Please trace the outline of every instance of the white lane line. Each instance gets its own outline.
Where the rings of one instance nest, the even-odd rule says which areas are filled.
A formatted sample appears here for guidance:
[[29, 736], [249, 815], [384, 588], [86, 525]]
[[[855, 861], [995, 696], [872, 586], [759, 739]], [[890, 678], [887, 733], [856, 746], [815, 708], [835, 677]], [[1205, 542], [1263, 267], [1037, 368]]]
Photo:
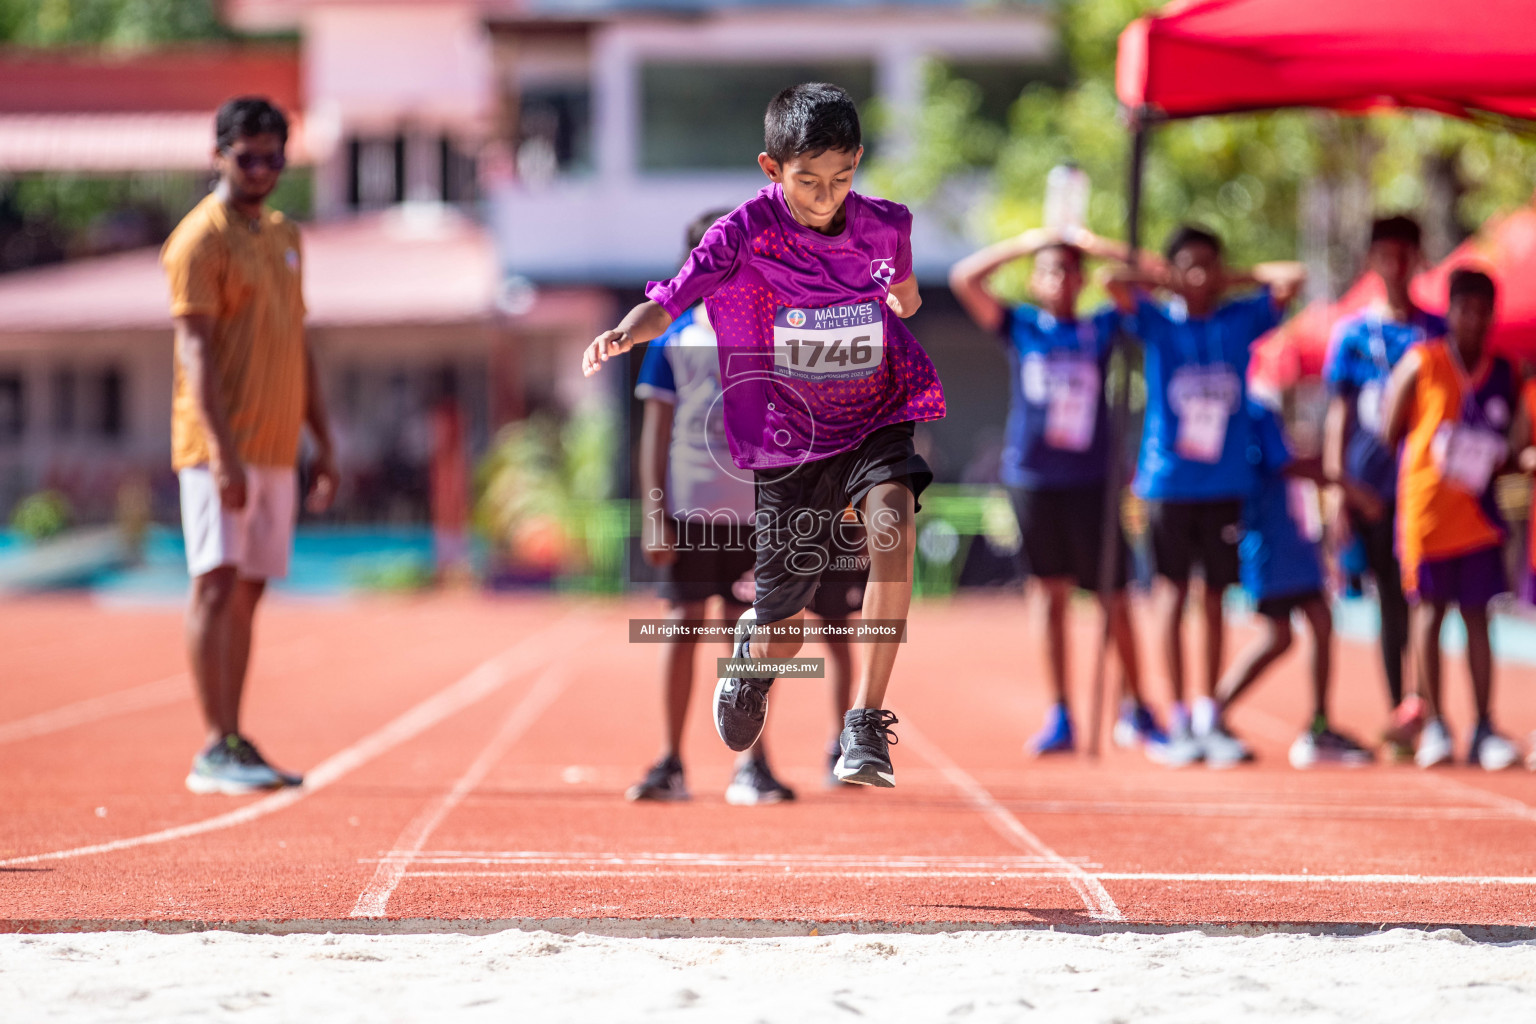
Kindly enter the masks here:
[[1508, 815], [1527, 821], [1536, 821], [1536, 809], [1518, 799], [1489, 791], [1477, 786], [1445, 775], [1435, 768], [1421, 772], [1421, 776], [1433, 785], [1458, 794], [1470, 797], [1489, 807], [1499, 809]]
[[326, 759], [309, 772], [302, 787], [281, 790], [240, 808], [202, 820], [146, 834], [85, 846], [0, 860], [0, 868], [87, 856], [178, 840], [234, 827], [275, 813], [331, 785], [363, 765], [488, 696], [541, 664], [555, 653], [562, 634], [559, 627], [579, 615], [574, 612], [483, 663], [452, 685], [428, 697], [379, 729]]
[[906, 724], [900, 734], [903, 740], [945, 776], [986, 819], [1003, 836], [1059, 866], [1065, 878], [1083, 901], [1092, 919], [1115, 922], [1124, 920], [1123, 915], [1099, 879], [1057, 853], [1026, 827], [971, 776], [951, 760], [913, 724]]
[[[1453, 885], [1486, 887], [1497, 886], [1536, 887], [1536, 876], [1441, 876], [1373, 874], [1351, 875], [1305, 874], [1120, 872], [1095, 872], [1094, 877], [1105, 880], [1204, 883], [1385, 885], [1406, 886], [1434, 886]], [[628, 879], [644, 879], [660, 877], [696, 877], [717, 873], [705, 870], [660, 869], [656, 870], [446, 871], [409, 871], [409, 877], [478, 877], [493, 878], [582, 877]], [[942, 871], [873, 871], [863, 869], [846, 872], [821, 871], [797, 873], [792, 877], [847, 878], [947, 878], [976, 877], [1030, 880], [1071, 880], [1075, 874], [1060, 870], [984, 872]], [[770, 877], [784, 878], [784, 872], [774, 872]], [[741, 873], [732, 871], [730, 876], [739, 878]]]
[[[929, 869], [1003, 871], [1043, 868], [1059, 871], [1058, 861], [1041, 857], [894, 857], [843, 855], [762, 855], [675, 853], [568, 853], [521, 851], [506, 853], [463, 851], [421, 851], [412, 858], [412, 865], [551, 865], [561, 867], [633, 867], [640, 866], [705, 867], [747, 867], [795, 870], [802, 868], [901, 870]], [[396, 854], [386, 853], [377, 859], [360, 858], [358, 863], [381, 863]]]
[[117, 692], [86, 699], [16, 720], [0, 723], [0, 744], [15, 742], [59, 731], [111, 717], [192, 699], [193, 691], [189, 676], [185, 672], [170, 677]]
[[560, 694], [569, 682], [570, 673], [564, 665], [558, 664], [545, 671], [507, 716], [500, 728], [465, 771], [446, 793], [426, 805], [404, 829], [390, 851], [379, 864], [371, 881], [359, 896], [350, 917], [384, 917], [388, 902], [414, 858], [440, 824], [485, 777], [506, 753]]
[[1502, 806], [1418, 806], [1382, 805], [1352, 806], [1345, 804], [1266, 804], [1256, 803], [1198, 804], [1183, 802], [1151, 802], [1139, 803], [1085, 800], [1017, 801], [1010, 800], [1007, 805], [1020, 814], [1099, 815], [1150, 817], [1273, 818], [1301, 818], [1351, 822], [1362, 819], [1401, 820], [1504, 820], [1527, 817]]

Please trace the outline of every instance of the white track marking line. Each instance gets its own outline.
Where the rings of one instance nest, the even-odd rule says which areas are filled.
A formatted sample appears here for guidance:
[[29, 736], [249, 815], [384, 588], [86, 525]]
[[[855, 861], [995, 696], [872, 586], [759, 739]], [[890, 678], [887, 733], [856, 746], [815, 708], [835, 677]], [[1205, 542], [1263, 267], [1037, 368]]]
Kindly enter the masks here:
[[[1358, 875], [1227, 873], [1097, 872], [1094, 877], [1107, 880], [1200, 883], [1311, 884], [1425, 886], [1459, 885], [1484, 887], [1495, 886], [1536, 887], [1536, 876], [1442, 876], [1369, 874]], [[671, 869], [649, 870], [601, 870], [409, 871], [407, 877], [468, 878], [589, 877], [593, 878], [646, 879], [661, 877], [699, 877], [725, 871]], [[976, 877], [1024, 880], [1073, 880], [1074, 873], [1060, 870], [980, 872], [948, 871], [880, 871], [855, 870], [843, 872], [821, 871], [795, 873], [790, 877], [843, 878], [950, 878]], [[774, 872], [771, 877], [785, 877], [785, 872]], [[730, 871], [731, 877], [740, 877], [740, 871]]]
[[350, 917], [384, 917], [388, 902], [413, 859], [443, 820], [481, 783], [489, 772], [567, 686], [571, 675], [565, 666], [557, 664], [545, 671], [507, 716], [502, 725], [471, 764], [446, 793], [427, 804], [403, 830], [390, 852], [379, 864], [371, 881], [359, 896]]
[[75, 727], [111, 717], [192, 699], [193, 692], [188, 674], [182, 673], [170, 677], [124, 690], [85, 699], [50, 710], [0, 724], [0, 744], [15, 742]]
[[[847, 868], [880, 867], [907, 868], [929, 868], [933, 867], [1005, 870], [1046, 866], [1059, 870], [1058, 861], [1042, 857], [892, 857], [852, 855], [743, 854], [546, 852], [540, 851], [421, 851], [414, 856], [413, 864], [541, 864], [603, 866], [626, 866], [649, 865], [786, 867], [811, 866]], [[393, 854], [385, 853], [376, 859], [359, 858], [359, 863], [378, 863]]]
[[1494, 793], [1472, 784], [1440, 774], [1436, 769], [1421, 771], [1421, 777], [1435, 786], [1474, 798], [1486, 806], [1499, 809], [1509, 815], [1528, 821], [1536, 821], [1536, 809], [1516, 798]]
[[[1101, 872], [1094, 877], [1108, 880], [1207, 883], [1390, 885], [1428, 886], [1433, 885], [1536, 887], [1536, 876], [1325, 875], [1297, 874]], [[698, 877], [723, 872], [672, 868], [649, 870], [599, 870], [409, 871], [406, 877], [459, 878], [505, 878], [580, 877], [626, 879], [648, 879], [660, 877]], [[822, 878], [978, 878], [1020, 880], [1070, 881], [1072, 874], [1061, 870], [1021, 871], [882, 871], [855, 870], [842, 872], [826, 871], [795, 872], [791, 877]], [[775, 872], [771, 877], [784, 877], [784, 872]], [[740, 872], [732, 871], [731, 877], [740, 877]]]
[[302, 787], [281, 790], [238, 809], [192, 823], [103, 843], [0, 860], [0, 868], [93, 855], [183, 839], [241, 825], [279, 811], [329, 786], [361, 766], [481, 700], [538, 665], [552, 654], [551, 636], [558, 637], [558, 627], [578, 615], [572, 613], [485, 662], [453, 684], [418, 703], [386, 725], [326, 759], [309, 772]]
[[901, 734], [918, 754], [940, 771], [951, 782], [1000, 834], [1060, 866], [1066, 879], [1084, 902], [1091, 919], [1113, 922], [1124, 921], [1123, 915], [1099, 879], [1057, 853], [1026, 827], [971, 776], [951, 760], [915, 726], [907, 724]]

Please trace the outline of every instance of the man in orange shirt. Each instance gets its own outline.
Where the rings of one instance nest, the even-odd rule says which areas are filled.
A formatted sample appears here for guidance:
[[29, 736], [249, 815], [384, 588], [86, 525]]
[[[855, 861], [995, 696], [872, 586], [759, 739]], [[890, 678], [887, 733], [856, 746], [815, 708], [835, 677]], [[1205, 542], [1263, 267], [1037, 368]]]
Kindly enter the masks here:
[[1495, 288], [1488, 275], [1462, 268], [1450, 276], [1446, 342], [1414, 344], [1393, 370], [1386, 388], [1383, 436], [1393, 446], [1401, 445], [1398, 486], [1398, 552], [1404, 588], [1415, 606], [1411, 633], [1419, 667], [1418, 682], [1428, 715], [1414, 760], [1423, 768], [1449, 762], [1453, 756], [1452, 740], [1442, 718], [1440, 646], [1441, 627], [1450, 605], [1456, 603], [1467, 632], [1467, 655], [1478, 719], [1468, 754], [1469, 761], [1491, 771], [1508, 767], [1519, 757], [1515, 745], [1494, 731], [1490, 718], [1492, 668], [1487, 604], [1507, 588], [1501, 550], [1506, 531], [1492, 496], [1492, 478], [1509, 459], [1508, 438], [1518, 385], [1509, 363], [1489, 353], [1484, 342], [1494, 314]]
[[328, 507], [336, 481], [327, 417], [304, 333], [299, 230], [280, 213], [264, 207], [285, 166], [286, 118], [265, 99], [249, 97], [227, 101], [216, 115], [218, 185], [180, 223], [163, 247], [162, 262], [169, 281], [176, 340], [172, 462], [178, 473], [191, 589], [187, 620], [187, 644], [207, 729], [207, 744], [195, 758], [185, 784], [194, 792], [231, 794], [301, 784], [302, 777], [273, 769], [239, 731], [240, 702], [249, 659], [254, 613], [268, 579], [286, 576], [297, 508], [296, 466], [303, 426], [308, 425], [316, 448], [309, 505], [316, 512]]

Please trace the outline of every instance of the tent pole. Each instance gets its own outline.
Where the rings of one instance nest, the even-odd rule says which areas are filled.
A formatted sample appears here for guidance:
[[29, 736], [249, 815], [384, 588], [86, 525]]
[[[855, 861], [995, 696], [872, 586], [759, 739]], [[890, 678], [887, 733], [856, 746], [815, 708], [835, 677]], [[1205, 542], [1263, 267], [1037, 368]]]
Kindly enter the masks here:
[[[1121, 496], [1124, 474], [1124, 448], [1129, 418], [1129, 349], [1132, 342], [1123, 326], [1113, 344], [1105, 386], [1117, 379], [1119, 385], [1112, 402], [1107, 449], [1108, 457], [1101, 538], [1098, 591], [1103, 621], [1103, 631], [1095, 662], [1095, 669], [1090, 694], [1091, 704], [1087, 750], [1088, 758], [1096, 761], [1099, 757], [1104, 710], [1108, 655], [1114, 639], [1114, 609], [1117, 587], [1116, 565], [1119, 559]], [[1145, 154], [1148, 128], [1145, 118], [1138, 113], [1134, 117], [1129, 166], [1127, 205], [1127, 238], [1130, 262], [1136, 262], [1140, 246], [1140, 213]], [[1122, 677], [1126, 666], [1121, 665]]]

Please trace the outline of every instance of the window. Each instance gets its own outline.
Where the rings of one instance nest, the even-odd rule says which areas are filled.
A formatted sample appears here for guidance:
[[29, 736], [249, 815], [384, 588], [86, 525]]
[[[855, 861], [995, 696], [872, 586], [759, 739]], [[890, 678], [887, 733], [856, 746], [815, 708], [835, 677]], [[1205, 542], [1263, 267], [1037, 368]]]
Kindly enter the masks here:
[[405, 141], [402, 135], [380, 138], [354, 138], [349, 143], [349, 203], [354, 208], [375, 209], [401, 202], [405, 196]]
[[20, 440], [24, 436], [26, 422], [25, 393], [25, 381], [19, 373], [0, 373], [0, 442]]
[[[655, 62], [644, 66], [641, 73], [641, 116], [640, 167], [646, 171], [735, 169], [749, 172], [763, 146], [763, 113], [772, 97], [786, 87], [806, 81], [831, 81], [843, 86], [862, 109], [873, 94], [874, 67], [870, 61], [846, 61], [770, 64], [711, 64]], [[866, 131], [865, 148], [871, 144]]]
[[59, 437], [71, 437], [77, 428], [78, 418], [78, 374], [72, 368], [58, 368], [53, 374], [53, 433]]
[[120, 369], [112, 367], [101, 372], [95, 379], [97, 398], [95, 413], [94, 431], [99, 437], [109, 440], [120, 440], [124, 434], [124, 375]]
[[519, 175], [526, 178], [547, 178], [556, 173], [583, 172], [591, 169], [591, 111], [590, 92], [585, 85], [551, 85], [524, 88], [518, 101], [517, 144], [516, 150]]

